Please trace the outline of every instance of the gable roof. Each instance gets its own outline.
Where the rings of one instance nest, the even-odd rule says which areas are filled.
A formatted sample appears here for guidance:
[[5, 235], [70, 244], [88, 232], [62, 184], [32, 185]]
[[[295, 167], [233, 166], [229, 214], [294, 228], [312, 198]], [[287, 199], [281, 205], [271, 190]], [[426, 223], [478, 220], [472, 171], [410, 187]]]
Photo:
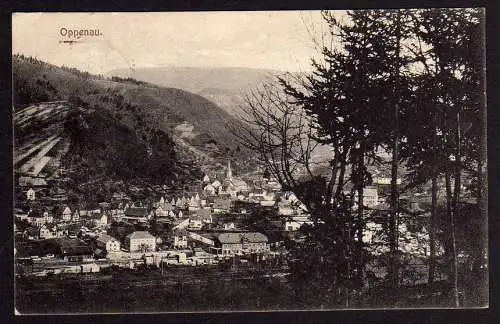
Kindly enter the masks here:
[[147, 216], [147, 208], [145, 207], [129, 207], [131, 208], [127, 208], [124, 213], [125, 213], [126, 216], [139, 217], [143, 217]]
[[263, 243], [268, 241], [268, 238], [264, 234], [256, 232], [251, 232], [249, 233], [243, 233], [243, 240], [254, 243]]
[[136, 231], [126, 236], [127, 238], [132, 239], [137, 239], [156, 238], [148, 232], [146, 231]]
[[163, 203], [158, 205], [157, 210], [160, 209], [166, 211], [170, 211], [174, 209], [174, 207], [169, 203]]
[[211, 210], [209, 209], [198, 209], [193, 213], [187, 216], [192, 220], [199, 219], [210, 219], [211, 214]]
[[108, 241], [113, 240], [117, 241], [116, 239], [106, 234], [101, 234], [103, 235], [98, 236], [96, 240], [96, 241], [106, 244]]
[[217, 238], [221, 244], [234, 244], [241, 243], [244, 241], [254, 243], [261, 243], [268, 242], [268, 238], [263, 234], [256, 232], [246, 232], [242, 233], [224, 233], [220, 234]]

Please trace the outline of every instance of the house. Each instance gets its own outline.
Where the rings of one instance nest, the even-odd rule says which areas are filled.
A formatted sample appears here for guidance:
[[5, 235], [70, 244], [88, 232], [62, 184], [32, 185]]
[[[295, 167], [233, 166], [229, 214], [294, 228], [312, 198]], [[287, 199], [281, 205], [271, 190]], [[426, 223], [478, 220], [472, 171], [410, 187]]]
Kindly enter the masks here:
[[82, 217], [89, 217], [93, 214], [99, 214], [101, 213], [101, 209], [90, 209], [86, 210], [80, 210], [79, 212], [79, 216]]
[[76, 209], [72, 216], [72, 221], [76, 222], [79, 221], [80, 217], [80, 212], [77, 210]]
[[220, 248], [223, 256], [231, 256], [236, 254], [249, 253], [253, 253], [264, 252], [269, 251], [268, 238], [263, 234], [256, 232], [234, 233], [224, 233], [217, 235], [216, 246]]
[[62, 213], [62, 220], [65, 221], [71, 221], [72, 217], [72, 213], [70, 208], [68, 207], [70, 206], [65, 206], [65, 207]]
[[93, 213], [89, 215], [86, 218], [94, 224], [94, 226], [101, 227], [105, 227], [108, 223], [108, 217], [106, 213]]
[[220, 197], [218, 197], [214, 199], [213, 206], [213, 212], [216, 213], [220, 213], [229, 212], [230, 210], [231, 204], [231, 200], [228, 198]]
[[167, 203], [162, 203], [156, 208], [155, 213], [157, 217], [167, 217], [172, 210], [173, 212], [173, 207], [171, 204]]
[[188, 244], [188, 232], [184, 229], [175, 229], [173, 233], [173, 247], [176, 248], [182, 249], [183, 248], [187, 248]]
[[40, 227], [40, 231], [39, 235], [40, 239], [47, 239], [55, 237], [55, 236], [52, 230], [45, 224]]
[[204, 191], [204, 192], [210, 195], [215, 195], [216, 191], [216, 188], [211, 184], [206, 185], [203, 189]]
[[278, 203], [278, 213], [279, 215], [288, 216], [292, 215], [296, 212], [295, 211], [289, 203], [285, 202], [282, 202]]
[[66, 224], [66, 226], [62, 227], [63, 229], [63, 233], [67, 236], [71, 238], [76, 238], [79, 234], [81, 231], [81, 227], [77, 224], [69, 223], [71, 224]]
[[34, 201], [36, 197], [35, 190], [34, 192], [33, 188], [30, 188], [27, 192], [27, 200], [30, 201]]
[[39, 229], [31, 227], [30, 227], [26, 229], [24, 233], [25, 237], [30, 240], [38, 240], [40, 237], [40, 233]]
[[96, 240], [96, 244], [99, 249], [104, 250], [108, 252], [119, 252], [120, 250], [120, 242], [114, 238], [106, 234], [101, 234], [103, 235], [98, 236]]
[[285, 231], [298, 231], [303, 223], [296, 221], [292, 219], [288, 219], [283, 222], [283, 226]]
[[191, 214], [193, 215], [189, 215], [189, 221], [188, 228], [194, 230], [199, 230], [203, 227], [204, 223], [203, 219], [200, 215], [196, 214]]
[[[379, 177], [375, 177], [373, 180], [374, 183], [378, 185], [390, 185], [392, 180], [390, 177], [386, 177], [380, 176]], [[399, 178], [396, 179], [396, 184], [399, 185], [401, 184], [401, 179]]]
[[212, 218], [211, 209], [209, 208], [204, 208], [196, 211], [195, 215], [204, 223], [212, 223]]
[[126, 248], [131, 252], [140, 252], [155, 251], [156, 247], [156, 238], [147, 231], [136, 231], [126, 236], [125, 241]]
[[40, 227], [44, 224], [53, 222], [53, 217], [49, 214], [47, 210], [34, 209], [29, 211], [28, 216], [28, 222], [38, 227]]
[[146, 207], [128, 207], [130, 208], [126, 208], [124, 212], [125, 216], [122, 218], [137, 220], [146, 220], [146, 219], [148, 215], [148, 211]]
[[64, 260], [64, 261], [71, 262], [79, 262], [83, 261], [87, 259], [92, 259], [92, 255], [93, 255], [92, 251], [89, 246], [85, 245], [79, 245], [75, 246], [68, 246], [64, 247], [64, 245], [61, 249], [61, 255]]
[[267, 236], [261, 233], [255, 232], [251, 232], [247, 233], [243, 233], [242, 244], [243, 252], [248, 253], [257, 253], [268, 252], [269, 250], [268, 240]]
[[363, 205], [370, 207], [372, 207], [376, 205], [378, 205], [378, 191], [376, 187], [365, 187], [363, 191]]
[[201, 205], [200, 200], [196, 200], [195, 197], [191, 197], [190, 202], [189, 200], [188, 210], [191, 211], [195, 211], [199, 209], [200, 209]]
[[242, 240], [241, 233], [223, 233], [219, 234], [216, 240], [216, 247], [219, 247], [223, 256], [231, 256], [235, 254], [241, 254], [243, 249], [242, 244]]
[[185, 208], [184, 203], [181, 198], [177, 198], [176, 203], [175, 201], [175, 206], [179, 208], [184, 208], [184, 206]]

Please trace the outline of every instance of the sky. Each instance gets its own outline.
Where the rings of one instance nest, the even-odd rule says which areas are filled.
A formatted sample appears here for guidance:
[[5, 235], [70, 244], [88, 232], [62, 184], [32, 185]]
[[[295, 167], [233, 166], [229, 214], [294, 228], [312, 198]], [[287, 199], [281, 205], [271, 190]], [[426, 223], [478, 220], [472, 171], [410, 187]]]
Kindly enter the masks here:
[[[167, 66], [222, 67], [241, 67], [271, 69], [287, 71], [311, 71], [311, 58], [318, 54], [314, 39], [319, 40], [327, 29], [319, 11], [274, 11], [272, 12], [175, 12], [151, 13], [14, 13], [12, 19], [12, 43], [13, 53], [22, 53], [56, 65], [73, 67], [96, 74], [104, 74], [112, 69]], [[86, 36], [71, 44], [60, 41], [71, 40], [62, 28], [68, 30], [99, 29], [101, 36]]]

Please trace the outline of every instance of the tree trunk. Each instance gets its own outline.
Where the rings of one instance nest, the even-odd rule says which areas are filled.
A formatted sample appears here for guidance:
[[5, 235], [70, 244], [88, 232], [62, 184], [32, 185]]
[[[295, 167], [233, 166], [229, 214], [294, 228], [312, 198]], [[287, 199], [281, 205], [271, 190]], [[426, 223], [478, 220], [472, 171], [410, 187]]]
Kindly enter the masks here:
[[[395, 80], [393, 96], [394, 120], [394, 134], [392, 151], [391, 174], [391, 197], [390, 201], [391, 205], [391, 213], [389, 225], [390, 229], [390, 250], [391, 258], [390, 273], [392, 292], [393, 297], [395, 296], [398, 285], [398, 258], [397, 254], [398, 250], [398, 219], [398, 196], [399, 196], [397, 184], [398, 172], [399, 146], [399, 82], [400, 65], [399, 61], [400, 57], [401, 25], [400, 27], [401, 12], [398, 10], [396, 25], [396, 57]], [[394, 299], [393, 304], [396, 302]]]
[[[450, 227], [448, 236], [451, 244], [451, 251], [448, 252], [451, 254], [447, 259], [450, 261], [450, 271], [449, 273], [450, 277], [449, 279], [453, 286], [454, 303], [457, 308], [458, 306], [458, 290], [456, 285], [457, 281], [456, 274], [456, 250], [454, 236], [453, 211], [453, 196], [451, 186], [451, 177], [449, 168], [445, 166], [446, 197], [447, 215], [448, 215], [447, 219], [449, 222]], [[445, 165], [448, 164], [446, 160]]]
[[452, 244], [453, 254], [453, 275], [454, 283], [453, 281], [454, 288], [455, 306], [458, 307], [460, 306], [459, 302], [458, 285], [458, 265], [457, 254], [456, 237], [455, 222], [460, 216], [460, 203], [461, 181], [461, 138], [460, 115], [460, 111], [457, 107], [456, 118], [456, 141], [457, 139], [456, 148], [455, 167], [454, 186], [455, 184], [454, 193], [454, 201], [453, 205], [454, 209], [450, 219], [451, 233]]
[[363, 150], [360, 154], [358, 162], [358, 172], [362, 173], [363, 177], [359, 179], [360, 183], [358, 185], [358, 215], [356, 224], [357, 230], [357, 238], [359, 243], [363, 242], [362, 241], [363, 233], [363, 224], [364, 202], [364, 155]]
[[432, 189], [432, 205], [430, 218], [429, 235], [430, 254], [429, 263], [428, 281], [432, 291], [432, 286], [434, 282], [435, 272], [436, 255], [435, 246], [435, 233], [437, 213], [437, 195], [438, 191], [437, 180], [437, 175], [435, 170], [435, 166], [433, 166]]

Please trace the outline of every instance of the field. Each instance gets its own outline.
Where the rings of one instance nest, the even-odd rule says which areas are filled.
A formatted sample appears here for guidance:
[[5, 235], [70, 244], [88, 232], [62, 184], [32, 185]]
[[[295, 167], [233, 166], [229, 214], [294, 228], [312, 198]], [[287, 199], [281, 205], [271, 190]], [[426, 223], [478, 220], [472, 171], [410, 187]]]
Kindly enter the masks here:
[[[248, 269], [222, 269], [218, 267], [203, 267], [199, 268], [185, 267], [165, 267], [163, 273], [159, 270], [147, 269], [141, 271], [123, 270], [106, 274], [51, 276], [44, 278], [16, 279], [16, 309], [23, 314], [43, 313], [102, 313], [125, 312], [194, 312], [257, 310], [272, 310], [350, 308], [385, 308], [388, 304], [389, 291], [383, 287], [373, 288], [360, 294], [354, 294], [350, 305], [345, 305], [343, 300], [332, 300], [331, 304], [326, 304], [317, 296], [312, 296], [307, 286], [293, 285], [285, 271], [276, 269], [265, 273]], [[450, 288], [445, 282], [437, 282], [435, 288], [431, 289], [425, 284], [408, 287], [401, 287], [398, 293], [398, 307], [404, 308], [435, 307], [448, 307]], [[464, 305], [475, 307], [485, 304], [487, 290], [471, 281], [469, 287], [464, 288]]]

